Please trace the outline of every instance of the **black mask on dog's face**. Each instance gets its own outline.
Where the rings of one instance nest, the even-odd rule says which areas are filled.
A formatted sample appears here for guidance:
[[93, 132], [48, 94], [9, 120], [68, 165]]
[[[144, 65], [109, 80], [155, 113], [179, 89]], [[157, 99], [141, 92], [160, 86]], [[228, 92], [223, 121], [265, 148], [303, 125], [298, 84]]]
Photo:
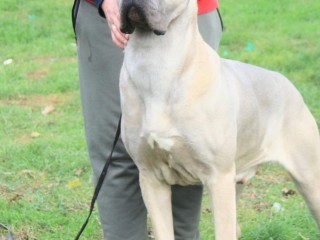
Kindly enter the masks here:
[[121, 23], [120, 29], [123, 33], [130, 34], [134, 32], [135, 28], [138, 28], [144, 31], [148, 31], [153, 32], [157, 35], [163, 35], [166, 33], [169, 23], [183, 11], [181, 6], [185, 6], [188, 4], [180, 4], [183, 3], [188, 3], [190, 0], [120, 0], [119, 4]]
[[122, 0], [120, 7], [121, 25], [120, 30], [126, 34], [130, 34], [134, 32], [135, 28], [138, 28], [144, 31], [152, 31], [158, 35], [162, 35], [166, 32], [162, 29], [159, 29], [154, 26], [160, 25], [160, 19], [160, 15], [158, 11], [158, 7], [154, 5], [154, 0]]
[[145, 6], [141, 4], [141, 1], [137, 1], [133, 0], [134, 1], [123, 1], [123, 3], [121, 6], [121, 26], [120, 30], [125, 33], [130, 34], [137, 28], [141, 29], [145, 31], [151, 31], [155, 32], [155, 34], [159, 35], [163, 35], [165, 32], [154, 29], [150, 26], [147, 16]]

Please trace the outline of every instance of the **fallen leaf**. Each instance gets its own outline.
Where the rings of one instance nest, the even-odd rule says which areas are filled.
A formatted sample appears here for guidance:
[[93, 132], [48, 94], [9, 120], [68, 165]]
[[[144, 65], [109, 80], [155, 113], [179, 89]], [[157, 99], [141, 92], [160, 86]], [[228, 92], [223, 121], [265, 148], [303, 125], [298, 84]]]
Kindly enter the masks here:
[[86, 167], [84, 167], [79, 169], [75, 172], [75, 174], [78, 178], [79, 177], [86, 171]]
[[292, 189], [289, 189], [285, 188], [283, 189], [282, 190], [282, 195], [286, 197], [291, 196], [296, 194], [296, 191]]
[[269, 203], [265, 202], [261, 202], [259, 203], [254, 205], [254, 210], [258, 212], [261, 212], [269, 208]]
[[42, 111], [42, 114], [46, 116], [47, 115], [48, 115], [54, 111], [55, 111], [55, 107], [52, 105], [48, 105], [50, 106], [46, 106]]
[[11, 203], [19, 200], [22, 199], [23, 195], [24, 194], [18, 193], [17, 192], [14, 196], [9, 199], [10, 204]]
[[73, 180], [66, 185], [68, 187], [66, 188], [72, 189], [78, 187], [82, 185], [79, 179], [74, 179], [76, 180]]
[[38, 132], [32, 132], [31, 134], [31, 138], [39, 138], [40, 137], [40, 133]]
[[33, 171], [32, 170], [24, 169], [26, 170], [21, 170], [20, 173], [24, 175], [27, 175], [29, 177], [34, 178], [33, 173]]

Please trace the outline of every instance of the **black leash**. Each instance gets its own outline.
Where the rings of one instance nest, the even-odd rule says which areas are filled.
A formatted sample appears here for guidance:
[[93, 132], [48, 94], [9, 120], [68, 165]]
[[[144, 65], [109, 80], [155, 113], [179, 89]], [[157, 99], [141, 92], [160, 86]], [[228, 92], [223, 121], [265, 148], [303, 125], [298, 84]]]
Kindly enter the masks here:
[[119, 121], [117, 128], [113, 144], [110, 154], [105, 164], [100, 176], [97, 184], [95, 188], [94, 193], [92, 198], [90, 207], [89, 214], [87, 218], [82, 226], [75, 239], [76, 240], [78, 240], [86, 227], [88, 223], [94, 208], [94, 205], [96, 201], [100, 190], [103, 183], [108, 170], [115, 147], [118, 140], [119, 139], [121, 130], [120, 131], [121, 119], [121, 115]]
[[10, 228], [4, 225], [5, 224], [0, 223], [0, 228], [1, 228], [7, 231], [8, 233], [8, 238], [6, 239], [11, 240], [13, 240], [13, 238], [14, 240], [13, 235], [10, 229], [8, 229]]
[[[76, 25], [76, 21], [78, 13], [80, 2], [80, 0], [75, 0], [72, 8], [71, 14], [72, 20], [72, 24], [74, 32], [74, 33], [76, 33], [75, 29]], [[76, 38], [76, 34], [75, 34], [75, 38]]]

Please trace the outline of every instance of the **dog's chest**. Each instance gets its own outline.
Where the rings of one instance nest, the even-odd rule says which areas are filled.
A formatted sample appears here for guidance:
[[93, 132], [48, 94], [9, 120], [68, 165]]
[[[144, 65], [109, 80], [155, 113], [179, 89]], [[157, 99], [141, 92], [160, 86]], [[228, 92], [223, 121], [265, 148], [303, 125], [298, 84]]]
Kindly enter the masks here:
[[178, 136], [165, 137], [153, 132], [144, 135], [141, 139], [139, 150], [140, 150], [140, 155], [139, 164], [149, 172], [153, 174], [157, 179], [170, 185], [178, 184], [181, 185], [191, 185], [200, 183], [199, 176], [199, 172], [206, 172], [207, 166], [202, 166], [201, 162], [197, 161], [194, 152], [184, 137]]

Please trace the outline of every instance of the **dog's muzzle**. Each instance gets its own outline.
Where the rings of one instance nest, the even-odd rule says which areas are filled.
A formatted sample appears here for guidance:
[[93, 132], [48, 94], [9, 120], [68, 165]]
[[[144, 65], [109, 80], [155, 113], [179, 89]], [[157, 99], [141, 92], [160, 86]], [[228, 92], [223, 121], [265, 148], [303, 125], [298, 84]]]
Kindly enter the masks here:
[[147, 11], [144, 6], [141, 5], [140, 0], [139, 2], [135, 0], [125, 0], [122, 4], [120, 12], [121, 16], [121, 23], [120, 30], [124, 33], [128, 34], [132, 34], [136, 28], [142, 29], [144, 31], [149, 31], [153, 32], [157, 35], [164, 35], [165, 31], [158, 30], [152, 28], [148, 18], [146, 12]]

